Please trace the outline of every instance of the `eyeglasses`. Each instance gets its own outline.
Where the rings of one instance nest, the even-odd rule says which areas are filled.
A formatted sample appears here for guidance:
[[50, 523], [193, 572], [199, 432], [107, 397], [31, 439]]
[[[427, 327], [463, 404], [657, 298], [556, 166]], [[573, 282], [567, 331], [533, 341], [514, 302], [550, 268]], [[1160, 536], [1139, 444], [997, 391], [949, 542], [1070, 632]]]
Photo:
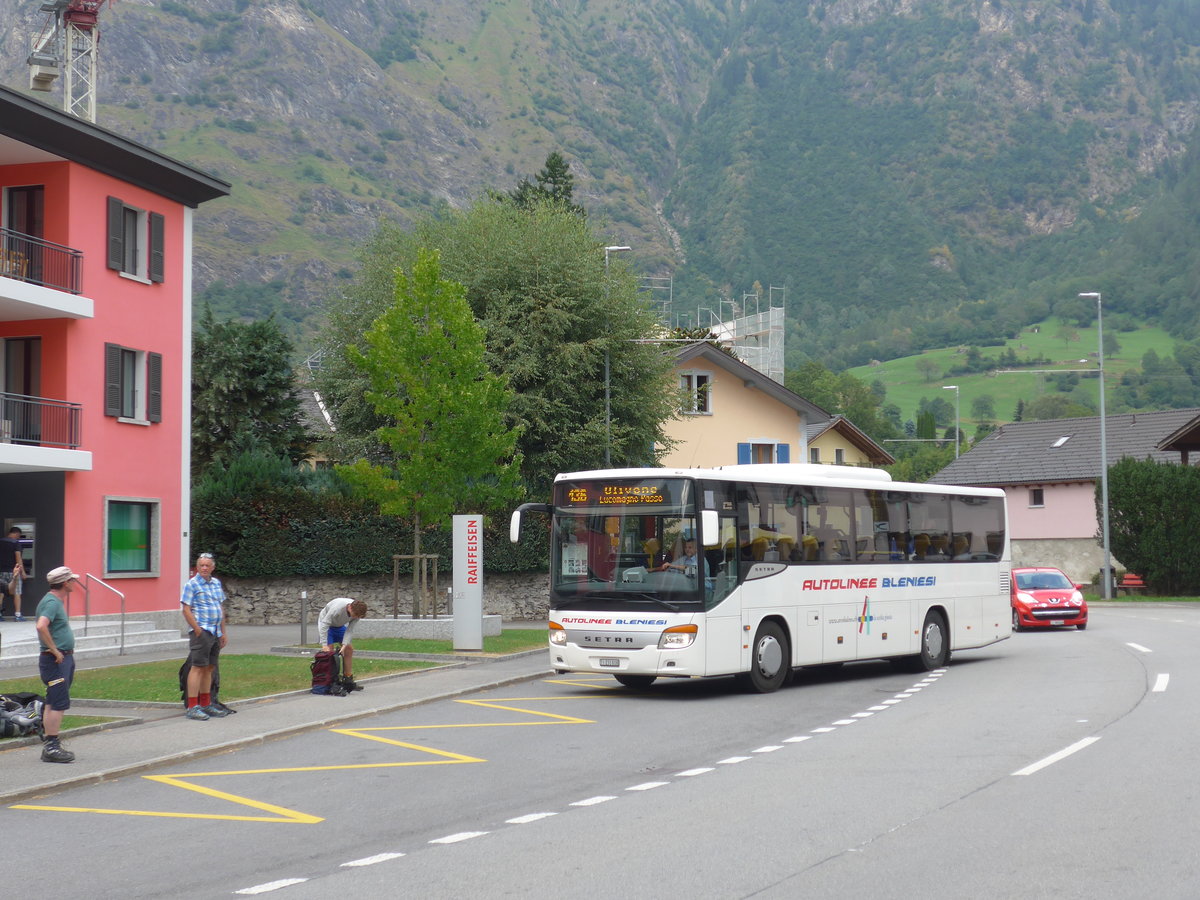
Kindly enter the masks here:
[[199, 554], [197, 558], [204, 559], [212, 559], [214, 558], [212, 553], [205, 552]]

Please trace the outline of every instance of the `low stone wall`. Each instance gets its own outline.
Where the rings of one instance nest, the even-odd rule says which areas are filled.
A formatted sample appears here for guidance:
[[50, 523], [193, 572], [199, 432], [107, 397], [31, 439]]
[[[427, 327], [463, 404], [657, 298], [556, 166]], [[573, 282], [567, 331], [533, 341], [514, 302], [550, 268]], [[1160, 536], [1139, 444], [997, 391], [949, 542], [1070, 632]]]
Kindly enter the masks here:
[[[395, 601], [391, 577], [259, 578], [247, 579], [224, 576], [218, 573], [227, 594], [226, 615], [231, 624], [269, 625], [299, 623], [301, 613], [301, 592], [306, 590], [310, 622], [315, 624], [320, 608], [336, 597], [360, 599], [367, 603], [369, 619], [392, 617], [394, 604], [399, 615], [412, 616], [412, 576], [401, 577]], [[548, 617], [548, 579], [544, 573], [486, 575], [483, 584], [483, 613], [507, 620], [540, 620]], [[451, 579], [446, 577], [439, 582], [438, 613], [444, 613]]]
[[[398, 618], [363, 619], [354, 628], [354, 638], [396, 638], [438, 640], [454, 640], [454, 620], [452, 616], [439, 616], [435, 618], [414, 618], [402, 616]], [[502, 621], [499, 615], [483, 615], [482, 636], [499, 636], [502, 631]]]

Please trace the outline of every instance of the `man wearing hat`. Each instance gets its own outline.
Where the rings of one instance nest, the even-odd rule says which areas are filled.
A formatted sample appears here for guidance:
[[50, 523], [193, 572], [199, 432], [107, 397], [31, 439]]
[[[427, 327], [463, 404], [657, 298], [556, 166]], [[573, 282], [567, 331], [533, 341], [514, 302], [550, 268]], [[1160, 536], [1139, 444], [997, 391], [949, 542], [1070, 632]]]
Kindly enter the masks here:
[[43, 714], [44, 742], [41, 759], [46, 762], [69, 763], [75, 760], [74, 754], [62, 747], [59, 740], [59, 732], [64, 713], [70, 706], [70, 689], [75, 671], [74, 653], [75, 639], [68, 620], [65, 604], [77, 581], [77, 576], [69, 567], [61, 566], [46, 574], [49, 590], [39, 603], [36, 610], [36, 629], [40, 642], [39, 671], [41, 679], [46, 686], [46, 703]]

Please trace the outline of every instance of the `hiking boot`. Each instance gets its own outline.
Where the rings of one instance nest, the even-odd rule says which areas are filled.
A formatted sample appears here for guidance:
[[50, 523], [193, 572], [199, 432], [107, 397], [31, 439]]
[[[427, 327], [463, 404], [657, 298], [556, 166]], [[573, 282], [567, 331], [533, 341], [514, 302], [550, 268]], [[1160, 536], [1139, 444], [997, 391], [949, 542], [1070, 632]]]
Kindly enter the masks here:
[[46, 762], [63, 763], [70, 763], [74, 761], [76, 755], [62, 747], [57, 737], [46, 742], [43, 748], [41, 756], [42, 761]]
[[342, 676], [340, 679], [340, 683], [348, 692], [355, 691], [360, 691], [364, 689], [361, 686], [357, 684], [351, 676]]
[[209, 718], [220, 718], [225, 717], [229, 714], [224, 710], [220, 709], [214, 704], [209, 704], [211, 705], [202, 708]]
[[204, 707], [196, 706], [192, 706], [186, 712], [184, 717], [195, 720], [209, 720], [210, 718]]

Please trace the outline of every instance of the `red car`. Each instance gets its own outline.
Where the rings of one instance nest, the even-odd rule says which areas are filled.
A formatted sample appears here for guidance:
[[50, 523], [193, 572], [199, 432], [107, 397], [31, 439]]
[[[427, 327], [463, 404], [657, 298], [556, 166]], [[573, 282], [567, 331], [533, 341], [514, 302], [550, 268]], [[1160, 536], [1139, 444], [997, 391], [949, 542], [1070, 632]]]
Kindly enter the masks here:
[[1088, 609], [1079, 584], [1072, 582], [1060, 569], [1049, 567], [1023, 567], [1013, 569], [1011, 583], [1012, 626], [1014, 632], [1027, 628], [1062, 626], [1073, 626], [1083, 631], [1087, 625]]

